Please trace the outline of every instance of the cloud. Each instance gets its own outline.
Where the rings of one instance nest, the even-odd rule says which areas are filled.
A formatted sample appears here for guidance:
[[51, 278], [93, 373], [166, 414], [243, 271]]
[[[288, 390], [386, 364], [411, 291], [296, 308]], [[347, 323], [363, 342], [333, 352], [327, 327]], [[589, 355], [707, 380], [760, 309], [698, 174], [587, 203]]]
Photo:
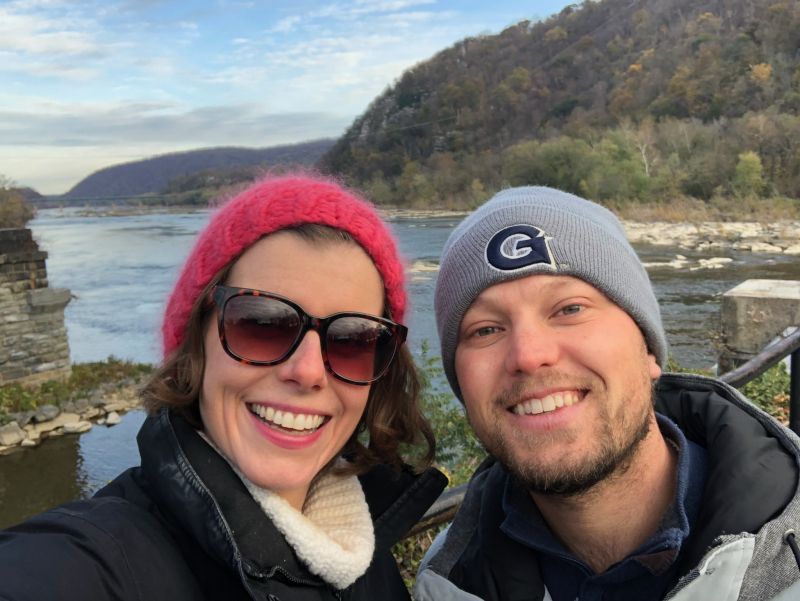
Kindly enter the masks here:
[[46, 193], [61, 193], [93, 171], [111, 164], [140, 159], [167, 152], [218, 146], [266, 147], [325, 137], [338, 137], [352, 121], [352, 116], [328, 112], [295, 112], [269, 113], [259, 104], [216, 105], [193, 108], [165, 102], [145, 102], [133, 104], [89, 104], [75, 105], [39, 101], [29, 110], [11, 110], [0, 108], [0, 161], [4, 174], [23, 185], [31, 185]]
[[103, 51], [97, 43], [90, 31], [80, 29], [80, 25], [88, 28], [89, 23], [77, 21], [69, 17], [47, 17], [43, 15], [18, 12], [15, 4], [0, 7], [0, 50], [17, 52], [24, 56], [29, 54], [42, 55], [102, 55]]
[[414, 11], [412, 12], [399, 13], [386, 16], [386, 22], [396, 27], [407, 28], [413, 27], [428, 23], [438, 23], [454, 17], [456, 14], [450, 11], [436, 12]]
[[356, 0], [351, 8], [351, 13], [360, 15], [372, 13], [384, 12], [397, 12], [412, 7], [435, 4], [435, 0], [386, 0], [382, 1], [366, 0]]
[[265, 111], [260, 104], [249, 103], [191, 108], [163, 102], [143, 102], [114, 105], [63, 105], [54, 103], [42, 104], [34, 111], [0, 109], [0, 133], [3, 146], [88, 146], [107, 145], [111, 147], [135, 144], [169, 144], [216, 145], [220, 144], [267, 145], [278, 139], [285, 140], [290, 136], [321, 137], [340, 134], [349, 117], [325, 112], [294, 112], [272, 113]]
[[167, 4], [169, 0], [124, 0], [115, 8], [121, 12], [136, 12], [143, 13], [154, 8]]
[[[262, 35], [234, 38], [227, 55], [217, 57], [218, 61], [213, 70], [206, 69], [202, 77], [207, 85], [260, 93], [274, 110], [283, 110], [301, 104], [312, 110], [324, 110], [332, 101], [353, 115], [363, 110], [369, 102], [408, 67], [440, 50], [458, 36], [449, 22], [456, 14], [449, 10], [416, 10], [422, 6], [434, 4], [433, 0], [358, 0], [348, 3], [336, 3], [283, 17]], [[411, 35], [414, 44], [407, 43]]]
[[96, 69], [62, 59], [55, 59], [50, 61], [42, 60], [29, 61], [22, 63], [12, 60], [0, 60], [0, 72], [22, 74], [26, 76], [51, 77], [75, 82], [95, 79], [99, 73]]
[[288, 33], [294, 30], [298, 23], [302, 22], [302, 17], [295, 15], [280, 20], [272, 27], [267, 31], [275, 33]]

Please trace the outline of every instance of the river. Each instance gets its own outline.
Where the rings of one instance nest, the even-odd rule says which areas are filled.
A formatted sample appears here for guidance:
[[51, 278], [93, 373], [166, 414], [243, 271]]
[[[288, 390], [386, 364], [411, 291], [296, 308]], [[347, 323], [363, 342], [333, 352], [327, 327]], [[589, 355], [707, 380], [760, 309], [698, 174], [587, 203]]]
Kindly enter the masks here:
[[[164, 300], [196, 233], [207, 220], [207, 212], [108, 216], [88, 215], [77, 209], [42, 210], [29, 225], [41, 248], [49, 253], [47, 267], [50, 286], [69, 288], [74, 296], [65, 313], [72, 361], [79, 362], [102, 360], [110, 355], [142, 362], [156, 362], [159, 358], [159, 320]], [[746, 253], [733, 251], [706, 253], [666, 247], [640, 246], [636, 248], [647, 266], [660, 302], [672, 356], [685, 366], [711, 368], [716, 360], [711, 335], [716, 330], [721, 294], [748, 278], [800, 279], [800, 262], [797, 257]], [[121, 424], [112, 428], [96, 427], [82, 436], [67, 436], [43, 442], [41, 446], [0, 458], [0, 528], [68, 499], [88, 496], [124, 469], [139, 462], [134, 438], [144, 415], [137, 410], [126, 415]], [[416, 353], [424, 340], [435, 350], [437, 343], [432, 301], [439, 251], [459, 217], [436, 216], [427, 218], [392, 217], [392, 226], [408, 263], [411, 309], [408, 320], [411, 347]], [[698, 268], [700, 259], [723, 255], [734, 260], [718, 269], [677, 269], [667, 264], [680, 253]]]

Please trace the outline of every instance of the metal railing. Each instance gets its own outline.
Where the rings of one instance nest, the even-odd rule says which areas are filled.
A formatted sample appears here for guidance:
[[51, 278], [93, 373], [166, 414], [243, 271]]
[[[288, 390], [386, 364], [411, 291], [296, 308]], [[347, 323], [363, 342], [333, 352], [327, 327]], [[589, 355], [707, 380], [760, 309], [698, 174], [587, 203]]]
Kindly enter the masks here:
[[[790, 374], [789, 427], [800, 436], [800, 327], [793, 334], [770, 346], [742, 365], [720, 376], [720, 380], [734, 387], [739, 388], [758, 377], [786, 357], [790, 355]], [[409, 537], [452, 520], [465, 495], [467, 483], [445, 490], [407, 535]]]
[[800, 327], [790, 335], [765, 349], [760, 353], [742, 365], [720, 376], [719, 379], [734, 387], [739, 388], [756, 378], [786, 357], [790, 355], [790, 388], [789, 411], [789, 426], [796, 434], [800, 435]]

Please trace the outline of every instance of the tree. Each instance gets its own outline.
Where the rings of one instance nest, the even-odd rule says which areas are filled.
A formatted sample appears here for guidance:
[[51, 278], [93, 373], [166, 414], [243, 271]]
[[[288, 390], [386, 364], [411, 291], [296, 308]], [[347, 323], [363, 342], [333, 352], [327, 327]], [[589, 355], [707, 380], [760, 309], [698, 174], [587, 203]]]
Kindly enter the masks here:
[[748, 151], [743, 153], [739, 154], [732, 185], [735, 192], [741, 196], [756, 196], [761, 194], [764, 189], [764, 182], [762, 172], [762, 163], [758, 154], [752, 151]]
[[767, 63], [761, 63], [750, 66], [750, 80], [755, 84], [762, 88], [766, 87], [772, 76], [772, 66]]
[[560, 26], [556, 26], [551, 29], [547, 31], [544, 37], [547, 42], [551, 43], [555, 42], [560, 41], [567, 38], [567, 33], [565, 29]]
[[630, 139], [621, 131], [615, 131], [607, 135], [598, 143], [593, 146], [593, 164], [591, 170], [581, 183], [583, 193], [594, 200], [617, 199], [635, 199], [639, 200], [647, 198], [651, 184], [649, 176], [645, 172], [638, 150]]
[[597, 160], [590, 147], [585, 141], [562, 136], [558, 138], [541, 143], [530, 141], [511, 146], [503, 155], [503, 177], [510, 185], [546, 185], [577, 194], [585, 193], [582, 183], [588, 179], [597, 164]]
[[4, 176], [0, 175], [0, 228], [23, 228], [29, 220], [33, 218], [34, 214], [33, 208], [27, 203], [22, 195], [19, 191], [12, 187], [12, 182]]

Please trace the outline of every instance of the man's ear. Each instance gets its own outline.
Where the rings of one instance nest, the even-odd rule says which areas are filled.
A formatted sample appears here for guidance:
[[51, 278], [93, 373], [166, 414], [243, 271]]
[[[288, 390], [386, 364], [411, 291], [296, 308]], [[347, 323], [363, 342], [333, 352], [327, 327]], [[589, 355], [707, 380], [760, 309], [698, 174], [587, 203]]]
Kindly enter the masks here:
[[662, 374], [662, 370], [655, 357], [652, 353], [648, 353], [647, 358], [648, 369], [651, 380], [655, 380], [659, 378]]

